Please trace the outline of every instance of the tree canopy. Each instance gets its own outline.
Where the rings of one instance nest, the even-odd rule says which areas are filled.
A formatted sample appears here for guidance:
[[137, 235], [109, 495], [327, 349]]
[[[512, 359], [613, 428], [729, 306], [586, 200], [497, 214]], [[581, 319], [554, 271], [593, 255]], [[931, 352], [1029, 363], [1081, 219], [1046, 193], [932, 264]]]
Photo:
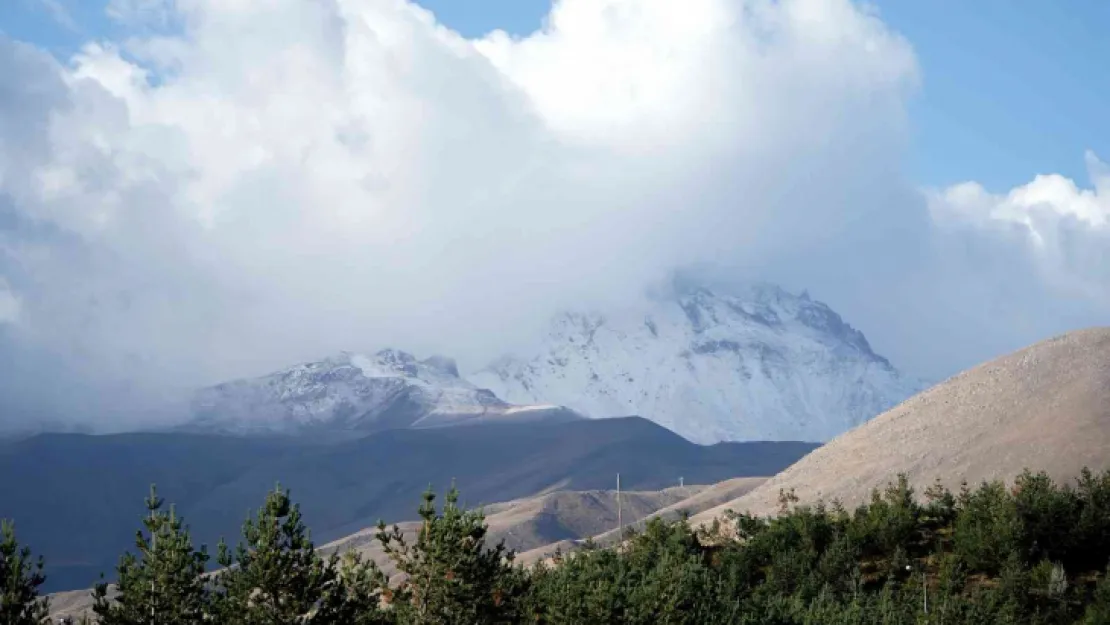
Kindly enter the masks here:
[[[315, 624], [398, 625], [536, 623], [721, 624], [1010, 623], [1036, 624], [1109, 623], [1110, 614], [1110, 473], [1084, 472], [1074, 485], [1056, 485], [1046, 474], [1026, 471], [1011, 483], [985, 483], [953, 493], [935, 484], [919, 496], [902, 475], [852, 511], [835, 502], [804, 506], [789, 492], [782, 493], [782, 511], [772, 519], [731, 512], [711, 527], [692, 528], [686, 520], [651, 520], [640, 532], [629, 531], [618, 546], [602, 548], [590, 542], [572, 553], [556, 553], [549, 561], [525, 569], [504, 544], [489, 544], [483, 513], [459, 506], [459, 492], [452, 486], [439, 507], [430, 488], [419, 507], [420, 525], [414, 536], [379, 523], [376, 538], [395, 573], [390, 575], [355, 553], [320, 555], [289, 492], [278, 488], [267, 495], [261, 508], [244, 524], [242, 540], [234, 550], [220, 545], [217, 572], [204, 572], [209, 559], [204, 547], [195, 548], [181, 519], [151, 490], [135, 553], [122, 556], [117, 572], [118, 595], [110, 596], [104, 583], [96, 589], [95, 617], [107, 624], [220, 622], [235, 625]], [[43, 581], [41, 564], [15, 542], [13, 527], [5, 522], [0, 550], [0, 625], [42, 624], [47, 607], [36, 591]]]

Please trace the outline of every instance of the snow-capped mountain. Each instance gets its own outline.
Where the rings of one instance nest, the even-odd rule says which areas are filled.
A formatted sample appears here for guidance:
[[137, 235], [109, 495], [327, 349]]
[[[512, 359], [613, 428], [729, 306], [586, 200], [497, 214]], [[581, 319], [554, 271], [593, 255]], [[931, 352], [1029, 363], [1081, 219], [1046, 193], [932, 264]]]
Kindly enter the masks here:
[[243, 435], [352, 432], [364, 433], [397, 428], [420, 428], [508, 420], [516, 421], [565, 420], [581, 417], [564, 408], [548, 405], [513, 405], [459, 377], [456, 363], [448, 358], [436, 357], [420, 360], [405, 352], [387, 349], [370, 356], [346, 352], [321, 361], [297, 365], [259, 378], [233, 381], [200, 390], [194, 397], [191, 408], [192, 418], [181, 430]]
[[922, 389], [922, 384], [899, 373], [886, 359], [874, 353], [862, 333], [845, 323], [836, 312], [805, 294], [793, 295], [773, 285], [757, 284], [723, 293], [700, 287], [679, 286], [667, 296], [654, 298], [642, 309], [617, 315], [570, 313], [556, 317], [539, 350], [526, 358], [507, 357], [468, 377], [474, 383], [513, 403], [556, 402], [595, 418], [634, 414], [649, 418], [693, 441], [707, 443], [725, 440], [792, 440], [825, 441], [884, 411]]

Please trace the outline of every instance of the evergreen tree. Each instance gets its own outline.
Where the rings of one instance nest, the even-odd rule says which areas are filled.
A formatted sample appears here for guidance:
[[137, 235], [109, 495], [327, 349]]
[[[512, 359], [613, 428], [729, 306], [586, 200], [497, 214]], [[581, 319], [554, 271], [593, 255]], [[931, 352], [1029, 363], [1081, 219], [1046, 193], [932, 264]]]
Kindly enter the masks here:
[[42, 557], [32, 562], [31, 551], [28, 547], [21, 547], [16, 539], [14, 525], [11, 521], [3, 520], [0, 524], [0, 625], [39, 625], [47, 622], [48, 608], [48, 600], [39, 596], [38, 588], [45, 582]]
[[148, 513], [143, 522], [146, 533], [137, 531], [136, 544], [139, 555], [124, 554], [117, 568], [118, 580], [117, 584], [118, 596], [109, 600], [107, 584], [101, 582], [94, 590], [94, 612], [102, 625], [188, 625], [204, 623], [208, 610], [208, 595], [203, 575], [209, 556], [204, 548], [194, 549], [189, 532], [171, 507], [168, 512], [162, 510], [164, 500], [157, 496], [156, 488], [152, 485], [146, 503]]
[[1079, 545], [1071, 559], [1075, 569], [1087, 569], [1102, 568], [1110, 558], [1110, 471], [1096, 476], [1089, 470], [1084, 468], [1076, 482], [1076, 492], [1081, 509], [1075, 530], [1075, 541]]
[[[268, 494], [255, 519], [248, 519], [244, 525], [243, 534], [244, 542], [239, 544], [233, 556], [225, 544], [220, 544], [219, 562], [227, 569], [218, 575], [219, 590], [215, 600], [217, 620], [224, 625], [283, 625], [295, 623], [331, 624], [375, 621], [342, 620], [343, 613], [352, 609], [352, 604], [345, 599], [350, 595], [341, 578], [337, 555], [325, 561], [316, 551], [297, 505], [292, 504], [288, 491], [277, 489]], [[351, 579], [366, 580], [369, 574], [353, 566], [350, 570]]]
[[458, 491], [453, 486], [446, 496], [442, 512], [437, 512], [434, 493], [429, 489], [419, 510], [423, 523], [413, 544], [409, 544], [397, 526], [390, 531], [380, 522], [377, 538], [406, 580], [400, 587], [391, 591], [390, 598], [393, 609], [402, 622], [423, 625], [477, 625], [518, 622], [527, 585], [526, 574], [512, 565], [514, 554], [501, 543], [489, 548], [484, 541], [487, 529], [481, 512], [461, 509], [458, 504]]
[[1000, 482], [983, 483], [978, 490], [961, 494], [957, 519], [954, 524], [953, 547], [962, 560], [974, 569], [992, 575], [998, 574], [1011, 555], [1018, 552], [1022, 527], [1012, 493]]
[[1096, 625], [1110, 623], [1110, 568], [1108, 568], [1101, 577], [1097, 585], [1091, 602], [1088, 606], [1086, 612], [1085, 617], [1083, 621], [1084, 625]]
[[329, 593], [327, 613], [332, 614], [336, 625], [390, 625], [396, 623], [396, 613], [390, 610], [382, 610], [382, 604], [388, 591], [388, 580], [384, 573], [371, 561], [364, 561], [357, 552], [349, 551], [342, 557], [338, 571], [338, 592]]
[[621, 574], [622, 567], [618, 553], [612, 549], [602, 549], [589, 539], [581, 550], [572, 554], [556, 553], [550, 566], [542, 563], [532, 570], [531, 604], [529, 612], [535, 615], [538, 622], [554, 625], [572, 625], [578, 623], [607, 623], [622, 622], [624, 608], [627, 604], [626, 591]]
[[[514, 555], [501, 544], [487, 546], [487, 528], [481, 511], [464, 510], [453, 487], [440, 511], [430, 490], [425, 493], [415, 538], [379, 523], [377, 539], [405, 579], [394, 588], [378, 566], [352, 553], [325, 559], [316, 552], [297, 508], [280, 488], [269, 494], [262, 509], [244, 525], [244, 540], [234, 554], [221, 544], [220, 559], [226, 570], [205, 577], [206, 551], [193, 549], [189, 535], [172, 510], [166, 512], [152, 487], [137, 553], [120, 558], [118, 599], [108, 600], [106, 585], [97, 586], [95, 612], [105, 624], [336, 625], [480, 625], [506, 623], [748, 624], [787, 625], [907, 623], [1060, 625], [1110, 623], [1110, 569], [1103, 573], [1110, 516], [1110, 474], [1084, 474], [1077, 489], [1058, 486], [1042, 474], [1024, 473], [1010, 489], [995, 481], [954, 495], [938, 485], [926, 491], [926, 505], [918, 504], [904, 476], [850, 514], [841, 506], [799, 505], [784, 493], [785, 513], [772, 519], [726, 514], [731, 530], [693, 531], [686, 522], [655, 519], [613, 548], [602, 549], [588, 541], [584, 549], [528, 571], [514, 566]], [[0, 555], [0, 625], [43, 625], [47, 606], [37, 595], [43, 571], [16, 542], [11, 525], [4, 524]]]
[[647, 523], [643, 533], [635, 537], [622, 555], [622, 559], [630, 570], [622, 576], [622, 584], [626, 587], [629, 607], [626, 614], [626, 622], [644, 624], [675, 624], [705, 625], [715, 621], [715, 616], [722, 612], [716, 603], [714, 577], [706, 565], [702, 549], [694, 533], [684, 520], [670, 524], [660, 519], [653, 519]]

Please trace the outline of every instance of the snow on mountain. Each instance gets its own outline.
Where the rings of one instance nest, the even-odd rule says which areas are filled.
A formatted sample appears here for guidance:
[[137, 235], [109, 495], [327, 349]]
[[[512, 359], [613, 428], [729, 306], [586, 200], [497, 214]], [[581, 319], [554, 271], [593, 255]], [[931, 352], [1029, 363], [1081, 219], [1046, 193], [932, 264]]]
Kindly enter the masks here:
[[468, 377], [470, 381], [510, 401], [525, 403], [539, 401], [557, 402], [594, 418], [636, 414], [650, 419], [695, 442], [708, 443], [725, 440], [828, 440], [897, 404], [922, 389], [922, 384], [899, 373], [887, 360], [873, 352], [865, 337], [826, 305], [804, 294], [793, 295], [773, 285], [757, 284], [723, 293], [696, 286], [679, 287], [667, 296], [654, 298], [645, 308], [616, 315], [569, 313], [557, 316], [537, 352], [526, 358], [507, 357]]
[[462, 379], [453, 359], [435, 356], [422, 361], [403, 351], [387, 349], [370, 356], [346, 352], [321, 361], [297, 365], [259, 378], [233, 381], [200, 390], [194, 397], [191, 408], [193, 418], [180, 429], [242, 435], [271, 434], [290, 434], [315, 431], [367, 433], [386, 429], [431, 427], [503, 420], [523, 421], [578, 418], [572, 412], [557, 406], [529, 404], [521, 406], [510, 404]]

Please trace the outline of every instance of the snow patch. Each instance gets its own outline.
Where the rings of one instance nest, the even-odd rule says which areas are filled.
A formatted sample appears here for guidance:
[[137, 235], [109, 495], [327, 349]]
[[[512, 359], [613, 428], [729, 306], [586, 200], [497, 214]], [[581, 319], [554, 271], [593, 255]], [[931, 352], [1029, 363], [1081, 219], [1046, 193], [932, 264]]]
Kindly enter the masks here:
[[363, 355], [360, 354], [350, 355], [350, 364], [359, 369], [363, 376], [370, 378], [398, 377], [395, 372], [387, 370], [378, 363]]
[[924, 387], [920, 382], [904, 376], [871, 349], [865, 337], [824, 304], [767, 284], [754, 284], [725, 294], [690, 285], [648, 302], [644, 308], [611, 315], [568, 313], [556, 316], [538, 351], [525, 358], [505, 357], [468, 378], [513, 403], [555, 402], [592, 417], [643, 415], [695, 442], [710, 443], [725, 440], [828, 440], [891, 407]]
[[193, 419], [183, 427], [189, 430], [247, 435], [268, 434], [293, 434], [307, 430], [342, 430], [365, 432], [402, 427], [418, 427], [429, 422], [442, 426], [525, 412], [551, 410], [551, 406], [511, 406], [486, 389], [478, 388], [459, 376], [453, 360], [436, 356], [421, 362], [406, 352], [388, 348], [373, 355], [345, 353], [317, 362], [300, 364], [259, 378], [229, 382], [198, 391], [193, 402]]

